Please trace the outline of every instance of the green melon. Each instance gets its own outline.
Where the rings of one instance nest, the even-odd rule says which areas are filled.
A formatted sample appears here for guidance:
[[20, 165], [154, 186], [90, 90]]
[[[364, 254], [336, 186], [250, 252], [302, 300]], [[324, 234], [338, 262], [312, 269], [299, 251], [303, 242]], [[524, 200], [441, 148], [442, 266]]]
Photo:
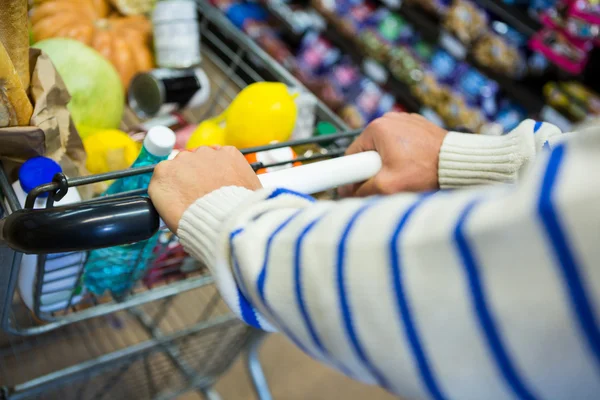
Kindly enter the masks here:
[[76, 125], [81, 131], [103, 129], [113, 129], [118, 128], [124, 111], [124, 90], [118, 74], [114, 67], [95, 50], [77, 41], [63, 38], [54, 38], [37, 42], [33, 47], [38, 48], [45, 52], [50, 58], [63, 79], [72, 98], [68, 105], [71, 114]]

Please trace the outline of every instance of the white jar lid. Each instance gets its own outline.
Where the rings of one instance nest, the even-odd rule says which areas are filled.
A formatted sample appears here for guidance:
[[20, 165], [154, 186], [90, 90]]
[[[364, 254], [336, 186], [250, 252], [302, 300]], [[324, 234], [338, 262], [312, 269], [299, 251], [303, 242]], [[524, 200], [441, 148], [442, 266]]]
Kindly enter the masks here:
[[153, 12], [152, 20], [155, 22], [162, 22], [178, 20], [197, 20], [197, 10], [195, 0], [164, 0], [157, 3]]
[[170, 128], [163, 126], [157, 126], [150, 129], [146, 135], [143, 145], [146, 150], [153, 155], [159, 157], [163, 157], [169, 155], [175, 146], [176, 139], [176, 135]]

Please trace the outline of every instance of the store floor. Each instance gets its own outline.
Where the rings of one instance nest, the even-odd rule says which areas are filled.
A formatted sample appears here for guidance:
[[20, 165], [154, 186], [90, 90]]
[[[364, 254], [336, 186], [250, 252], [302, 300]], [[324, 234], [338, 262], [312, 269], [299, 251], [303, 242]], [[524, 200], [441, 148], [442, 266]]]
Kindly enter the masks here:
[[[329, 400], [334, 399], [357, 400], [361, 399], [378, 400], [397, 400], [397, 398], [378, 388], [365, 385], [353, 381], [322, 365], [305, 355], [280, 335], [271, 335], [266, 340], [261, 351], [261, 359], [271, 390], [274, 400]], [[239, 360], [234, 366], [217, 384], [217, 389], [224, 400], [255, 400], [257, 396], [253, 393], [243, 362]], [[180, 397], [180, 400], [199, 400], [202, 398], [194, 393]]]

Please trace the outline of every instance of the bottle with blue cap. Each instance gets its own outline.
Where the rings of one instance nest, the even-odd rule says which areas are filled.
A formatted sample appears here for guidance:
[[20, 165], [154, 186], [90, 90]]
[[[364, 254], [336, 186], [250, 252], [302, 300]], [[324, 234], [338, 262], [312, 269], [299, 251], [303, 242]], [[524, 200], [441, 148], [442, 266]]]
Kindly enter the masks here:
[[[84, 282], [87, 289], [96, 294], [102, 294], [107, 290], [120, 297], [133, 287], [136, 281], [142, 277], [150, 260], [153, 256], [153, 251], [158, 241], [158, 233], [148, 240], [127, 245], [95, 250], [90, 253], [84, 272]], [[176, 138], [174, 132], [166, 127], [158, 126], [150, 129], [145, 138], [141, 152], [132, 167], [140, 167], [156, 164], [167, 159], [173, 150]], [[104, 195], [121, 193], [138, 189], [147, 188], [153, 174], [148, 173], [119, 179], [112, 183]]]
[[[71, 252], [65, 253], [48, 255], [42, 260], [36, 255], [23, 254], [20, 267], [18, 281], [19, 292], [25, 304], [33, 311], [38, 304], [40, 312], [47, 313], [64, 309], [69, 306], [80, 302], [84, 293], [81, 283], [81, 272], [86, 259], [86, 252]], [[13, 183], [13, 188], [21, 205], [24, 206], [28, 193], [38, 186], [52, 182], [53, 177], [58, 173], [62, 172], [60, 165], [51, 159], [44, 157], [35, 157], [25, 162], [19, 170], [19, 180]], [[54, 203], [55, 207], [80, 202], [81, 198], [76, 188], [69, 188], [65, 196], [59, 201]], [[35, 201], [34, 208], [45, 208], [48, 200], [48, 193], [42, 193]], [[38, 279], [42, 279], [40, 292], [36, 292], [36, 284]], [[38, 261], [44, 262], [38, 270]]]

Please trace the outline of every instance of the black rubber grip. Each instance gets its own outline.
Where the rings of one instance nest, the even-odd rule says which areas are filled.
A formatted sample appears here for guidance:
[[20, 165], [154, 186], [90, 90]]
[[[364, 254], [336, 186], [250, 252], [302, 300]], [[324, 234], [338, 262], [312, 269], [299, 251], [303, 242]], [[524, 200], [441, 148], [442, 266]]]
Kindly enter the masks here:
[[91, 250], [100, 248], [133, 243], [150, 238], [159, 228], [159, 216], [151, 201], [144, 197], [131, 197], [107, 200], [96, 200], [91, 202], [45, 209], [30, 209], [20, 210], [8, 216], [4, 222], [2, 229], [3, 240], [12, 248], [20, 252], [33, 254]]

